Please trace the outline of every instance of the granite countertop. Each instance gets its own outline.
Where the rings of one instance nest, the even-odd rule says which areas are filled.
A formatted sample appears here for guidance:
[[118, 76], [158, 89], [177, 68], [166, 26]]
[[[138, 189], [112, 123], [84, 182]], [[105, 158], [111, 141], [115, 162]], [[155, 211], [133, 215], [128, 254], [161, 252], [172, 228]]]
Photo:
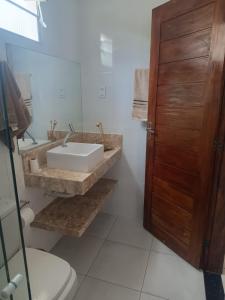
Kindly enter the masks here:
[[85, 232], [96, 216], [102, 208], [104, 204], [106, 199], [110, 196], [116, 184], [116, 180], [106, 179], [100, 179], [84, 196], [78, 195], [74, 197], [70, 198], [58, 198], [55, 200], [45, 208], [36, 216], [34, 221], [30, 226], [51, 231], [56, 231], [68, 236], [81, 237]]
[[[113, 150], [108, 151], [104, 153], [104, 160], [95, 167], [92, 172], [88, 173], [77, 172], [58, 169], [52, 169], [47, 167], [46, 158], [46, 152], [50, 149], [60, 144], [62, 142], [57, 141], [34, 150], [29, 151], [23, 154], [23, 162], [25, 182], [26, 186], [31, 187], [38, 187], [43, 189], [49, 192], [61, 193], [71, 195], [84, 195], [99, 179], [103, 177], [106, 172], [121, 158], [122, 150], [122, 135], [106, 135], [106, 141], [108, 137], [109, 145], [113, 146]], [[37, 173], [31, 173], [29, 166], [29, 160], [33, 157], [38, 157], [41, 168], [41, 171]], [[93, 142], [98, 138], [97, 134], [89, 134], [85, 133], [85, 139], [80, 137], [73, 140], [79, 142]]]

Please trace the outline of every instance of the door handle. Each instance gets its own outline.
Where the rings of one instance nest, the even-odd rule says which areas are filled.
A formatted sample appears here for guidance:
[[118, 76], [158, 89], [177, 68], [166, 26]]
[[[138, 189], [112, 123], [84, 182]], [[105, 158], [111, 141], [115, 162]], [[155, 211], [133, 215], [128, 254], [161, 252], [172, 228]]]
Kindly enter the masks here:
[[13, 294], [18, 287], [22, 281], [23, 279], [23, 275], [19, 274], [17, 274], [8, 284], [5, 288], [3, 288], [0, 294], [1, 298], [0, 299], [5, 300], [5, 299], [9, 299], [12, 294], [13, 296]]
[[152, 128], [152, 123], [150, 122], [147, 123], [147, 129], [146, 127], [147, 132], [151, 135], [155, 135], [155, 129]]

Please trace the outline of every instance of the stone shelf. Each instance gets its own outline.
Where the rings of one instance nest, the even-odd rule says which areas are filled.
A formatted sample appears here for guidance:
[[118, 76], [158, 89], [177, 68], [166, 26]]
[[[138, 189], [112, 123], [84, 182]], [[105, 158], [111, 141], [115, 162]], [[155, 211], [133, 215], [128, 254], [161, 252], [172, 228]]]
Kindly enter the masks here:
[[[103, 161], [98, 164], [92, 171], [88, 173], [76, 172], [64, 170], [47, 168], [46, 152], [51, 149], [62, 144], [63, 140], [59, 140], [22, 153], [24, 174], [25, 183], [27, 187], [32, 187], [44, 189], [46, 192], [58, 194], [58, 196], [62, 196], [60, 194], [71, 196], [78, 195], [85, 195], [90, 188], [111, 169], [116, 162], [121, 158], [122, 150], [122, 135], [105, 135], [106, 145], [113, 149], [105, 152]], [[99, 136], [96, 134], [87, 133], [80, 136], [76, 135], [70, 140], [73, 142], [93, 143], [99, 140]], [[30, 160], [33, 158], [37, 158], [41, 168], [40, 172], [36, 173], [32, 173], [30, 169]]]
[[58, 198], [55, 200], [38, 214], [35, 218], [34, 222], [30, 225], [33, 227], [42, 229], [50, 231], [56, 231], [68, 236], [81, 237], [85, 232], [96, 216], [102, 208], [106, 199], [111, 193], [115, 187], [116, 181], [111, 179], [100, 179], [84, 196], [78, 195], [71, 198]]

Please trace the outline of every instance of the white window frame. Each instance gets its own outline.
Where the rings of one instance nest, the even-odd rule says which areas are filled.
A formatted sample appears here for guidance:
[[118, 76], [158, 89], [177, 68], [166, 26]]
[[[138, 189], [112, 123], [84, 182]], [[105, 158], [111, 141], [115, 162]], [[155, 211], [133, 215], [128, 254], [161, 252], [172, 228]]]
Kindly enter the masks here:
[[40, 40], [39, 23], [38, 18], [39, 20], [38, 8], [36, 13], [18, 4], [11, 0], [3, 0], [6, 2], [11, 3], [9, 4], [13, 5], [29, 15], [34, 17], [36, 18], [37, 26], [37, 38], [28, 37], [28, 36], [9, 30], [2, 27], [0, 27], [0, 30], [4, 30], [11, 33], [24, 38], [28, 39], [32, 41], [39, 42]]

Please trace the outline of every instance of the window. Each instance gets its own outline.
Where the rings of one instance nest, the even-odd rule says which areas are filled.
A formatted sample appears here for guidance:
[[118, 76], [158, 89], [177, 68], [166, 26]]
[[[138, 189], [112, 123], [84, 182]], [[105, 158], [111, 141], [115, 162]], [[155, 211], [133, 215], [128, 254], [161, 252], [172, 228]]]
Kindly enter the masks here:
[[37, 8], [36, 1], [20, 0], [0, 0], [0, 28], [1, 28], [14, 33], [36, 41], [40, 40], [39, 39], [38, 30], [38, 12]]

